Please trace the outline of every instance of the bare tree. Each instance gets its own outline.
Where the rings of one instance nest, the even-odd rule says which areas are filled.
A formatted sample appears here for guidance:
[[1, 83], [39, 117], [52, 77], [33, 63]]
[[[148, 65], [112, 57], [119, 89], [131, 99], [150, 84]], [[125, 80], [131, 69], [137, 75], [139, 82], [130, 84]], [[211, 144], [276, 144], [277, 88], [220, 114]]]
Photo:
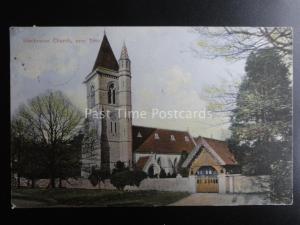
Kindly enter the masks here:
[[43, 147], [44, 154], [47, 160], [47, 164], [46, 168], [51, 180], [51, 186], [55, 188], [55, 179], [59, 173], [59, 167], [61, 159], [65, 160], [64, 151], [65, 147], [69, 144], [73, 137], [77, 134], [82, 117], [82, 114], [61, 91], [48, 91], [44, 94], [36, 97], [30, 100], [28, 104], [21, 106], [16, 115], [16, 117], [23, 121], [23, 122], [27, 128], [27, 136], [41, 144]]
[[94, 118], [89, 117], [85, 119], [84, 124], [84, 136], [82, 146], [82, 159], [81, 157], [83, 169], [84, 170], [88, 173], [92, 172], [90, 170], [97, 160], [97, 156], [100, 156], [99, 152], [96, 151], [99, 150], [100, 146], [100, 137], [99, 130], [97, 122], [92, 119]]
[[[246, 59], [250, 53], [266, 48], [272, 48], [279, 54], [290, 70], [291, 70], [292, 60], [292, 29], [289, 27], [196, 27], [192, 30], [200, 36], [196, 47], [191, 47], [192, 52], [197, 56], [213, 59], [220, 57], [227, 59], [235, 60]], [[235, 106], [237, 96], [240, 83], [241, 80], [237, 80], [229, 73], [229, 78], [222, 81], [222, 85], [217, 86], [215, 85], [207, 86], [201, 96], [209, 102], [208, 109], [222, 117], [230, 115]]]
[[201, 55], [209, 58], [224, 57], [237, 60], [240, 59], [245, 59], [250, 53], [259, 49], [268, 48], [275, 48], [290, 66], [292, 58], [292, 29], [289, 27], [220, 27], [216, 28], [210, 27], [197, 27], [193, 30], [200, 35], [200, 39], [198, 42], [198, 47], [194, 47], [192, 49], [193, 53], [200, 54], [199, 47], [204, 48], [206, 53]]

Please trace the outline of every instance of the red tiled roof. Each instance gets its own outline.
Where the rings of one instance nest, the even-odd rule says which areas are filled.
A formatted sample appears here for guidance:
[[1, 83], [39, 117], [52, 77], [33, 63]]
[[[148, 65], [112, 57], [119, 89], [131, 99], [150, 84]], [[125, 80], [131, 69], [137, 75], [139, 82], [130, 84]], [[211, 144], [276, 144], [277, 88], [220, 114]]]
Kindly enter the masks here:
[[[156, 128], [152, 128], [140, 126], [135, 126], [134, 124], [132, 127], [133, 151], [134, 151], [149, 137], [152, 133], [152, 132], [156, 130]], [[139, 133], [141, 135], [138, 137]]]
[[[204, 138], [203, 136], [203, 138], [208, 144], [220, 157], [225, 163], [227, 165], [236, 165], [237, 163], [233, 154], [228, 147], [227, 143], [224, 141], [214, 139], [210, 138]], [[199, 138], [195, 138], [196, 142], [197, 143], [201, 142], [201, 137], [197, 137]]]
[[136, 168], [142, 170], [143, 170], [143, 169], [149, 158], [149, 156], [144, 156], [146, 157], [140, 157], [136, 163]]
[[[135, 152], [140, 153], [148, 153], [169, 154], [181, 154], [184, 150], [188, 153], [192, 151], [195, 146], [193, 141], [190, 136], [188, 132], [184, 131], [180, 131], [161, 129], [151, 128], [153, 129], [150, 133], [150, 134], [146, 139], [143, 143], [142, 143], [136, 148]], [[133, 136], [133, 142], [135, 142], [135, 139], [139, 137], [135, 136], [137, 135]], [[171, 140], [171, 135], [173, 135], [175, 139], [176, 140]], [[157, 139], [155, 138], [155, 134], [157, 134], [159, 138]], [[189, 141], [186, 141], [186, 137], [187, 137]], [[138, 130], [137, 133], [138, 135]]]

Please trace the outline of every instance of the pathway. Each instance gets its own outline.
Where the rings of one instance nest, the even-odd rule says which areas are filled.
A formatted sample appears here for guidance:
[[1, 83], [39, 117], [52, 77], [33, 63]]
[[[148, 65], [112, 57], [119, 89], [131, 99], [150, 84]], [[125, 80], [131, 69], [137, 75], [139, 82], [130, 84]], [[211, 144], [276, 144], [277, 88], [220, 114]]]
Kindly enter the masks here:
[[230, 194], [208, 193], [194, 193], [189, 196], [178, 201], [174, 203], [170, 204], [170, 206], [220, 206], [241, 205], [263, 205], [270, 204], [269, 197], [265, 194]]

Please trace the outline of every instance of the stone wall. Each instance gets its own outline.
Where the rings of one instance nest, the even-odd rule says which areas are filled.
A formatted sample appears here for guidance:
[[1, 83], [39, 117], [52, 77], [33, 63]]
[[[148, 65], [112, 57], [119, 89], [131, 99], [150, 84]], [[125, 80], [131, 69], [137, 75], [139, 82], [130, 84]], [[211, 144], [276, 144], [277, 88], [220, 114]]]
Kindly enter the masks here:
[[265, 175], [266, 176], [245, 176], [238, 174], [234, 174], [236, 175], [219, 175], [219, 192], [222, 193], [262, 193], [269, 192], [270, 190], [270, 177]]
[[135, 188], [141, 190], [150, 190], [171, 191], [180, 191], [193, 193], [196, 192], [196, 181], [194, 176], [183, 178], [184, 177], [171, 178], [154, 178], [152, 179], [148, 178], [142, 181], [139, 188]]
[[[219, 189], [219, 193], [264, 193], [270, 191], [270, 176], [244, 176], [239, 174], [235, 175], [226, 175], [222, 174], [218, 176]], [[190, 176], [185, 178], [181, 177], [173, 178], [150, 178], [144, 179], [141, 183], [139, 187], [133, 186], [126, 186], [124, 190], [149, 190], [172, 191], [182, 191], [186, 192], [195, 193], [196, 191], [196, 180], [195, 176]], [[101, 182], [98, 186], [93, 186], [88, 179], [82, 178], [77, 179], [70, 179], [62, 181], [62, 186], [66, 188], [94, 189], [103, 189], [112, 190], [117, 189], [109, 182], [111, 181], [107, 180], [103, 183]], [[35, 186], [41, 188], [47, 188], [49, 183], [49, 179], [43, 179], [36, 181]], [[25, 186], [30, 185], [26, 179], [21, 179], [21, 186]], [[58, 179], [56, 184], [58, 187]]]
[[[194, 176], [184, 178], [180, 177], [174, 178], [147, 178], [145, 179], [141, 182], [139, 187], [133, 186], [127, 186], [126, 185], [125, 190], [149, 190], [170, 191], [178, 191], [194, 193], [196, 192], [196, 181]], [[101, 183], [100, 186], [101, 189], [107, 189], [111, 190], [116, 189], [110, 182], [109, 180], [106, 180], [105, 183]], [[84, 186], [88, 188], [88, 185]]]
[[[174, 178], [147, 178], [142, 181], [139, 187], [133, 186], [126, 186], [124, 190], [149, 190], [172, 191], [180, 191], [193, 193], [196, 192], [196, 182], [194, 176], [184, 178], [180, 177]], [[61, 185], [65, 188], [69, 188], [90, 189], [100, 189], [115, 190], [116, 188], [111, 184], [109, 180], [107, 180], [103, 183], [102, 181], [99, 185], [93, 186], [88, 179], [82, 178], [77, 179], [68, 179], [67, 181], [63, 180]], [[40, 188], [47, 188], [49, 184], [49, 179], [41, 179], [35, 182], [35, 187]], [[27, 186], [25, 179], [22, 186]], [[56, 184], [58, 187], [58, 180]]]

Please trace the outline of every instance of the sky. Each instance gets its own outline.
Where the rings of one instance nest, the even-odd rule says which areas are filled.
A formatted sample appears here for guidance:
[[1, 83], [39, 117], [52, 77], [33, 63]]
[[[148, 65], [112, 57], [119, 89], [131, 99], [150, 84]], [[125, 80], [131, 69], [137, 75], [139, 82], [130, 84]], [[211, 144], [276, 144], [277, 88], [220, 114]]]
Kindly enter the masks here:
[[[83, 81], [86, 75], [90, 73], [98, 53], [103, 36], [105, 32], [115, 55], [119, 60], [122, 45], [125, 41], [131, 63], [132, 85], [132, 111], [139, 111], [144, 110], [151, 114], [155, 108], [160, 111], [166, 110], [193, 111], [207, 113], [207, 100], [201, 97], [205, 87], [213, 85], [220, 86], [228, 77], [230, 72], [237, 80], [244, 74], [245, 60], [235, 61], [229, 61], [222, 58], [214, 59], [207, 59], [201, 56], [202, 48], [196, 44], [200, 41], [207, 41], [190, 27], [21, 27], [14, 27], [10, 29], [11, 73], [11, 114], [13, 114], [20, 104], [25, 103], [30, 99], [48, 90], [60, 90], [65, 93], [78, 108], [84, 112], [86, 105], [86, 91]], [[229, 137], [228, 124], [223, 122], [229, 118], [209, 117], [200, 117], [181, 119], [163, 119], [153, 115], [143, 119], [133, 118], [133, 124], [138, 125], [179, 130], [187, 130], [194, 136], [200, 135], [220, 139]], [[196, 48], [200, 54], [196, 56], [190, 48]]]

